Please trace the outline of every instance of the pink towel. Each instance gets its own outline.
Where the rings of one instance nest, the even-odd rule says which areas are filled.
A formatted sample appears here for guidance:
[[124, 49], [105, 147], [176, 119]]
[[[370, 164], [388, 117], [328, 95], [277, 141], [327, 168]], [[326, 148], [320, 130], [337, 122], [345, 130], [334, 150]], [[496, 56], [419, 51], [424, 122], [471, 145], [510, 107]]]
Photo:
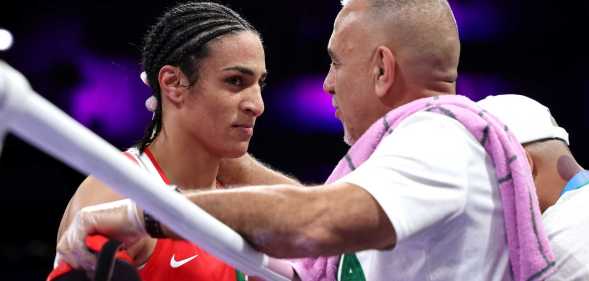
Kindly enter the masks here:
[[[369, 158], [385, 135], [390, 134], [399, 123], [407, 117], [419, 111], [428, 111], [447, 115], [459, 121], [483, 146], [494, 164], [499, 185], [508, 244], [510, 262], [514, 280], [518, 281], [529, 280], [541, 280], [548, 276], [553, 270], [555, 258], [549, 246], [547, 237], [544, 231], [535, 188], [525, 153], [522, 147], [504, 125], [494, 117], [486, 113], [472, 101], [462, 96], [446, 95], [417, 100], [393, 110], [373, 124], [350, 149], [345, 157], [339, 162], [326, 183], [331, 183], [349, 173]], [[326, 281], [336, 280], [339, 256], [301, 259], [294, 261], [294, 267], [303, 281]]]

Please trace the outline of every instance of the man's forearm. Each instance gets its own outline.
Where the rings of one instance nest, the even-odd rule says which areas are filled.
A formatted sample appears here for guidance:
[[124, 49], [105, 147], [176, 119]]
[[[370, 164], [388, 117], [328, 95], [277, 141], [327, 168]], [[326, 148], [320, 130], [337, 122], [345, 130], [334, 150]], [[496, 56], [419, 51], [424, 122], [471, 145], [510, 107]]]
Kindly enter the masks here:
[[[315, 256], [324, 256], [367, 249], [380, 249], [391, 247], [395, 242], [395, 233], [384, 212], [370, 194], [360, 188], [344, 184], [345, 185], [302, 188], [290, 185], [270, 186], [257, 186], [224, 190], [198, 192], [186, 194], [189, 199], [207, 212], [239, 233], [257, 249], [272, 256], [283, 258], [291, 258]], [[166, 229], [165, 234], [174, 237], [178, 237]]]
[[[307, 230], [312, 219], [319, 216], [319, 202], [315, 203], [312, 195], [297, 186], [283, 185], [281, 186], [258, 186], [228, 190], [197, 192], [190, 192], [184, 193], [188, 198], [204, 210], [239, 233], [257, 249], [276, 257], [301, 257], [309, 255], [308, 248], [304, 245], [315, 239], [308, 236]], [[181, 239], [167, 227], [163, 227], [165, 235], [169, 237]], [[319, 230], [319, 225], [315, 229]]]
[[274, 185], [278, 184], [301, 185], [298, 181], [292, 177], [273, 169], [262, 163], [249, 154], [247, 154], [239, 158], [233, 159], [224, 159], [221, 163], [218, 177], [220, 181], [227, 185], [233, 186], [256, 185]]

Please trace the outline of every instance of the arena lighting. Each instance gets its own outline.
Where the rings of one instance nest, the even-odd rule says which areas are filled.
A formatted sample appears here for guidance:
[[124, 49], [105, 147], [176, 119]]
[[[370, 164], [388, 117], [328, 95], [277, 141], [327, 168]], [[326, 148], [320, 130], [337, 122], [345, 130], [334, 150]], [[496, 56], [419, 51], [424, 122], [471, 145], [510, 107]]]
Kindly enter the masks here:
[[458, 30], [460, 34], [461, 41], [466, 42], [484, 42], [491, 41], [500, 36], [506, 31], [505, 21], [503, 19], [508, 11], [502, 11], [494, 1], [450, 1], [455, 17], [459, 27]]
[[8, 30], [0, 28], [0, 51], [5, 51], [11, 48], [13, 44], [14, 40], [12, 34]]
[[342, 128], [340, 122], [335, 116], [335, 109], [332, 103], [332, 96], [323, 91], [323, 81], [325, 76], [321, 74], [314, 75], [309, 74], [296, 77], [279, 85], [273, 93], [279, 93], [280, 99], [271, 106], [276, 106], [276, 112], [280, 112], [282, 116], [289, 116], [287, 120], [282, 121], [298, 131], [341, 134]]
[[136, 63], [126, 59], [103, 57], [87, 52], [83, 52], [75, 61], [81, 80], [72, 90], [68, 97], [70, 106], [68, 112], [76, 120], [101, 135], [111, 139], [123, 140], [133, 139], [142, 134], [151, 117], [151, 113], [147, 111], [143, 105], [151, 90], [136, 77], [140, 70]]
[[[13, 43], [13, 36], [8, 30], [0, 28], [0, 51], [5, 51], [11, 48], [11, 47]], [[3, 119], [0, 119], [0, 154], [1, 156], [4, 141], [7, 131], [6, 125]], [[2, 81], [0, 81], [0, 89], [2, 89], [3, 85], [2, 86]], [[0, 106], [2, 102], [2, 100], [1, 99], [0, 102]]]

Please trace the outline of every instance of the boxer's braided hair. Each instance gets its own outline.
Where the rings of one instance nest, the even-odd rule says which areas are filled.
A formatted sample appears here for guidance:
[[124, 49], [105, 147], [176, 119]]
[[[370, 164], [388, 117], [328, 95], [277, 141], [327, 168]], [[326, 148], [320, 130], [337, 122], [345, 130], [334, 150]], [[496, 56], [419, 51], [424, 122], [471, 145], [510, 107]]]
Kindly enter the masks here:
[[186, 2], [178, 5], [166, 12], [148, 32], [144, 40], [144, 46], [142, 52], [142, 63], [154, 96], [158, 102], [154, 117], [137, 146], [140, 152], [144, 151], [147, 146], [158, 136], [162, 127], [162, 112], [161, 91], [158, 80], [159, 72], [162, 66], [169, 65], [178, 66], [189, 79], [191, 86], [198, 80], [198, 74], [199, 62], [208, 55], [208, 43], [214, 39], [227, 34], [245, 31], [250, 31], [260, 35], [253, 26], [234, 11], [227, 7], [220, 4], [209, 2]]

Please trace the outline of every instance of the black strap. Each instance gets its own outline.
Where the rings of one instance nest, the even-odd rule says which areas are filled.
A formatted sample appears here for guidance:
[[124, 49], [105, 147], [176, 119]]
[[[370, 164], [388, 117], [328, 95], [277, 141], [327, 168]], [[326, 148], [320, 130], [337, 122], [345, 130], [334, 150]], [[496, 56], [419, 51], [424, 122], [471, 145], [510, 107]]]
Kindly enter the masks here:
[[103, 245], [102, 249], [98, 255], [94, 281], [110, 281], [113, 273], [116, 253], [122, 244], [121, 242], [113, 239], [111, 239]]

